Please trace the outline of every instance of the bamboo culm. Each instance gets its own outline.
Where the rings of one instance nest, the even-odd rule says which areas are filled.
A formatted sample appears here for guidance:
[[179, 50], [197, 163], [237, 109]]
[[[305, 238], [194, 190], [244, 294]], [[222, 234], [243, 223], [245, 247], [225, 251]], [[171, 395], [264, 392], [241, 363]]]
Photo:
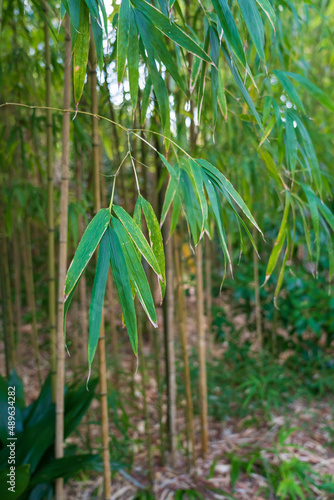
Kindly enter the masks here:
[[[60, 215], [59, 267], [58, 301], [57, 320], [57, 380], [56, 403], [56, 437], [55, 454], [56, 458], [62, 458], [64, 453], [63, 449], [64, 433], [64, 394], [65, 372], [65, 349], [63, 331], [64, 305], [64, 293], [67, 265], [67, 251], [68, 217], [69, 183], [70, 125], [70, 112], [63, 112], [62, 157]], [[65, 48], [64, 71], [64, 86], [63, 107], [65, 110], [70, 108], [71, 100], [71, 49], [70, 20], [66, 13], [65, 24]], [[56, 478], [56, 500], [62, 500], [65, 498], [63, 482], [63, 478]]]

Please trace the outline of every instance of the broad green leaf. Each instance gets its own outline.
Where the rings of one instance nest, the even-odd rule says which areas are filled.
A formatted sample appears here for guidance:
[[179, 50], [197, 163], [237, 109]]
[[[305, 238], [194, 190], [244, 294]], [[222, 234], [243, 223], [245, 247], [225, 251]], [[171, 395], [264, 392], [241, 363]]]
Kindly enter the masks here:
[[154, 327], [157, 328], [157, 317], [153, 299], [149, 284], [139, 256], [138, 255], [137, 250], [127, 232], [118, 219], [112, 217], [112, 225], [116, 232], [120, 241], [125, 259], [129, 274], [130, 280], [132, 283], [144, 310]]
[[130, 7], [129, 0], [122, 0], [119, 12], [118, 21], [117, 46], [117, 78], [118, 82], [121, 82], [123, 78], [125, 67], [129, 43], [130, 12]]
[[141, 200], [141, 196], [139, 196], [137, 200], [135, 205], [133, 219], [134, 221], [138, 226], [142, 231], [142, 213]]
[[246, 102], [253, 114], [255, 118], [261, 129], [263, 129], [262, 123], [259, 115], [255, 108], [254, 104], [242, 80], [236, 67], [228, 54], [222, 44], [221, 49], [223, 52], [228, 64], [231, 71], [233, 77], [238, 87]]
[[89, 46], [89, 9], [85, 3], [81, 3], [80, 14], [80, 20], [79, 27], [74, 48], [74, 95], [76, 106], [79, 103], [82, 93], [84, 85], [88, 60]]
[[293, 179], [295, 171], [297, 162], [297, 141], [293, 117], [288, 113], [286, 113], [285, 136], [285, 142], [287, 157], [287, 162], [290, 168]]
[[274, 70], [273, 72], [278, 79], [284, 89], [293, 103], [304, 113], [305, 113], [305, 111], [301, 100], [298, 94], [298, 93], [284, 72], [278, 70]]
[[275, 12], [270, 2], [270, 0], [256, 0], [259, 5], [265, 13], [267, 16], [275, 32], [276, 16]]
[[302, 85], [310, 94], [315, 99], [331, 111], [334, 112], [334, 104], [333, 100], [328, 97], [325, 93], [310, 81], [310, 80], [303, 76], [295, 73], [289, 72], [285, 72], [286, 75]]
[[152, 250], [155, 256], [162, 274], [163, 278], [163, 282], [159, 282], [161, 293], [162, 298], [164, 297], [166, 286], [166, 281], [165, 260], [164, 249], [161, 231], [158, 220], [152, 207], [150, 203], [141, 196], [141, 204], [146, 222], [148, 231]]
[[67, 273], [65, 284], [64, 296], [65, 306], [66, 308], [66, 302], [70, 294], [76, 285], [98, 245], [109, 224], [111, 215], [110, 214], [109, 209], [101, 209], [92, 220], [86, 229], [83, 235]]
[[266, 271], [265, 279], [264, 284], [266, 284], [270, 277], [276, 265], [277, 261], [282, 249], [284, 242], [286, 238], [286, 233], [289, 229], [287, 227], [287, 222], [289, 213], [290, 203], [290, 196], [288, 192], [286, 192], [285, 201], [285, 206], [282, 220], [278, 235], [275, 242], [274, 246], [269, 259]]
[[152, 5], [144, 0], [131, 0], [132, 5], [141, 12], [147, 16], [157, 29], [170, 38], [176, 43], [188, 51], [208, 62], [212, 62], [210, 58], [202, 48], [189, 36], [172, 21]]
[[234, 188], [229, 180], [217, 169], [207, 161], [202, 159], [196, 159], [197, 162], [208, 172], [210, 177], [217, 181], [221, 188], [222, 193], [224, 196], [224, 191], [226, 191], [240, 208], [245, 215], [262, 235], [262, 232], [244, 201]]
[[137, 323], [133, 298], [129, 274], [122, 248], [117, 233], [113, 227], [109, 226], [107, 232], [107, 237], [109, 238], [110, 248], [110, 261], [113, 278], [120, 302], [131, 345], [135, 355], [138, 355]]
[[258, 10], [255, 0], [238, 0], [242, 16], [244, 20], [250, 35], [260, 58], [264, 61], [264, 28], [263, 24], [262, 19]]
[[317, 197], [317, 201], [318, 207], [322, 215], [330, 227], [331, 227], [332, 231], [334, 231], [334, 216], [333, 214], [325, 204]]
[[110, 247], [109, 240], [105, 231], [100, 243], [98, 256], [90, 304], [89, 311], [89, 329], [88, 352], [88, 359], [89, 369], [91, 367], [95, 354], [100, 333], [102, 314], [104, 299], [109, 268], [110, 254]]
[[[80, 16], [80, 2], [77, 2], [77, 0], [68, 0], [68, 4], [70, 19], [71, 24], [77, 32], [79, 30]], [[72, 36], [72, 45], [74, 45], [75, 41], [74, 43]]]
[[300, 183], [303, 189], [306, 196], [308, 202], [308, 206], [310, 210], [314, 231], [315, 235], [316, 251], [316, 262], [318, 262], [320, 255], [320, 236], [319, 232], [320, 228], [320, 222], [318, 209], [317, 205], [317, 201], [318, 197], [317, 197], [309, 186], [303, 183]]
[[246, 65], [246, 60], [243, 45], [235, 22], [232, 14], [228, 5], [227, 0], [212, 0], [212, 4], [217, 14], [222, 27], [224, 31], [223, 35], [239, 61], [245, 68]]
[[127, 54], [128, 64], [129, 80], [130, 92], [133, 109], [135, 109], [137, 104], [139, 87], [139, 37], [137, 28], [134, 17], [133, 11], [131, 8], [130, 11], [129, 41], [128, 56]]
[[132, 218], [123, 208], [119, 206], [113, 205], [113, 209], [116, 215], [123, 225], [129, 234], [133, 241], [135, 245], [148, 263], [152, 268], [157, 275], [159, 279], [163, 281], [163, 278], [161, 270], [156, 258], [153, 252], [138, 225], [136, 224]]

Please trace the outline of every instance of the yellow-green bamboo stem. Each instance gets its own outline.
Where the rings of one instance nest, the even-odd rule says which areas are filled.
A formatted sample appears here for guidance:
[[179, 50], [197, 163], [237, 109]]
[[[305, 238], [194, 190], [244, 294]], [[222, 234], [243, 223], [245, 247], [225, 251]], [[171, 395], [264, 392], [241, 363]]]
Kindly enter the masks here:
[[208, 452], [208, 414], [207, 391], [206, 360], [206, 342], [205, 337], [204, 314], [203, 285], [202, 252], [202, 243], [199, 243], [196, 248], [195, 256], [196, 272], [196, 284], [197, 306], [197, 321], [198, 343], [199, 367], [199, 383], [200, 405], [201, 438], [202, 450], [203, 457]]
[[193, 416], [193, 408], [191, 390], [191, 384], [189, 364], [187, 343], [186, 322], [186, 307], [184, 294], [182, 277], [183, 275], [182, 256], [180, 253], [180, 249], [177, 243], [176, 236], [173, 240], [174, 262], [177, 291], [177, 302], [178, 324], [182, 347], [184, 370], [184, 379], [186, 395], [186, 430], [188, 454], [189, 465], [195, 462], [195, 440]]
[[[259, 258], [254, 248], [253, 249], [253, 272], [254, 280], [255, 302], [255, 314], [256, 322], [257, 342], [261, 353], [263, 347], [262, 322], [261, 313], [260, 287], [259, 274]], [[253, 227], [253, 238], [256, 246], [257, 242], [257, 231], [255, 227]]]
[[[106, 354], [105, 343], [104, 314], [102, 313], [101, 327], [98, 345], [99, 357], [100, 402], [101, 414], [102, 440], [103, 461], [104, 475], [104, 496], [105, 500], [110, 500], [111, 494], [111, 483], [110, 462], [109, 441], [108, 418], [107, 389]], [[99, 144], [98, 121], [95, 117], [98, 113], [97, 79], [96, 70], [96, 58], [94, 44], [92, 36], [91, 37], [90, 54], [89, 58], [91, 79], [91, 110], [93, 115], [92, 120], [92, 140], [93, 162], [94, 190], [94, 209], [97, 213], [101, 206], [99, 159]]]
[[211, 266], [212, 266], [211, 251], [211, 242], [208, 236], [205, 234], [205, 275], [206, 283], [205, 287], [206, 291], [206, 327], [208, 335], [209, 343], [209, 349], [212, 350], [213, 337], [212, 334], [212, 289]]
[[7, 339], [8, 353], [8, 371], [10, 371], [16, 367], [15, 341], [14, 334], [14, 329], [13, 312], [11, 298], [11, 288], [9, 266], [8, 251], [7, 240], [4, 233], [1, 238], [1, 266], [3, 271], [4, 287], [4, 300], [6, 312]]
[[148, 461], [148, 466], [149, 478], [152, 484], [154, 479], [153, 474], [152, 447], [152, 443], [150, 427], [148, 406], [147, 403], [146, 380], [146, 363], [143, 348], [142, 316], [138, 312], [138, 303], [136, 303], [136, 308], [138, 320], [138, 335], [139, 367], [141, 375], [142, 383], [143, 406], [144, 414], [145, 430], [146, 438], [146, 442]]
[[[68, 223], [69, 178], [70, 173], [69, 168], [70, 140], [70, 112], [63, 112], [62, 155], [60, 217], [59, 263], [59, 269], [57, 323], [57, 383], [56, 406], [56, 433], [55, 454], [56, 458], [62, 458], [64, 454], [64, 395], [65, 373], [65, 349], [63, 331], [64, 305], [64, 293], [67, 265], [67, 245]], [[64, 83], [63, 108], [66, 110], [70, 108], [71, 100], [71, 49], [70, 20], [66, 13], [65, 22], [65, 47], [64, 70]], [[56, 481], [56, 500], [62, 500], [65, 498], [63, 478], [58, 478]]]
[[[165, 245], [166, 269], [166, 292], [164, 302], [164, 335], [166, 359], [167, 398], [167, 412], [168, 434], [168, 441], [170, 453], [170, 464], [174, 468], [176, 460], [176, 393], [175, 370], [175, 348], [174, 344], [175, 340], [174, 309], [174, 282], [173, 259], [173, 235]], [[164, 228], [164, 236], [166, 241], [168, 237], [171, 217], [169, 212]]]
[[15, 319], [17, 334], [17, 347], [16, 351], [17, 361], [19, 364], [22, 360], [23, 347], [22, 344], [22, 315], [21, 292], [21, 277], [20, 268], [21, 270], [20, 253], [17, 232], [14, 231], [13, 236], [13, 248], [14, 270], [15, 301]]
[[[56, 365], [57, 361], [56, 342], [56, 298], [55, 275], [55, 239], [54, 216], [54, 193], [53, 170], [53, 129], [51, 105], [51, 56], [49, 38], [49, 29], [46, 21], [44, 24], [45, 56], [45, 84], [46, 92], [45, 96], [46, 114], [46, 125], [47, 169], [48, 203], [48, 298], [48, 307], [50, 335], [51, 359], [50, 365], [51, 369], [52, 400], [55, 404], [56, 398]], [[49, 15], [46, 6], [44, 10], [45, 16]]]
[[34, 284], [33, 266], [32, 259], [31, 239], [30, 234], [30, 223], [28, 219], [24, 227], [26, 252], [27, 266], [28, 288], [27, 290], [29, 307], [32, 315], [32, 339], [34, 348], [36, 365], [37, 365], [38, 377], [40, 385], [42, 384], [42, 378], [40, 357], [40, 353], [38, 339], [38, 333], [36, 313], [35, 291]]

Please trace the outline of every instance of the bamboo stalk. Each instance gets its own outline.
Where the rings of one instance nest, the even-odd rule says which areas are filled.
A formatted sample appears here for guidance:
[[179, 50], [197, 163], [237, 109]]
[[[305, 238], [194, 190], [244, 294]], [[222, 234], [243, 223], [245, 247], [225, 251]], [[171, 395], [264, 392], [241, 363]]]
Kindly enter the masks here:
[[208, 236], [205, 234], [205, 275], [206, 283], [205, 287], [206, 291], [206, 327], [208, 335], [209, 341], [209, 346], [210, 352], [212, 349], [213, 340], [212, 333], [212, 282], [211, 271], [212, 267], [211, 248], [212, 244]]
[[41, 386], [42, 382], [42, 378], [39, 347], [38, 338], [38, 333], [36, 313], [36, 303], [35, 298], [34, 277], [33, 272], [32, 253], [31, 246], [30, 227], [30, 223], [28, 219], [24, 227], [25, 239], [25, 250], [26, 254], [28, 286], [27, 290], [28, 302], [29, 306], [32, 316], [32, 338], [35, 355], [35, 359], [37, 367], [39, 383]]
[[201, 438], [202, 448], [202, 455], [204, 456], [208, 450], [208, 414], [207, 391], [206, 362], [206, 346], [204, 320], [203, 280], [202, 257], [202, 243], [199, 243], [196, 248], [195, 254], [196, 272], [196, 284], [197, 306], [197, 322], [198, 344], [199, 366], [199, 383], [200, 405]]
[[[261, 353], [263, 347], [262, 321], [261, 314], [261, 307], [260, 292], [259, 269], [259, 259], [257, 253], [253, 247], [253, 272], [254, 280], [255, 302], [255, 312], [256, 322], [257, 342]], [[257, 229], [253, 226], [252, 234], [256, 246], [257, 244]]]
[[177, 289], [177, 301], [178, 305], [177, 309], [178, 315], [178, 325], [181, 338], [184, 369], [184, 380], [186, 395], [186, 430], [188, 454], [188, 459], [189, 463], [195, 463], [195, 440], [193, 416], [193, 409], [191, 389], [191, 382], [189, 364], [187, 343], [186, 322], [186, 307], [183, 287], [182, 284], [183, 269], [182, 262], [182, 256], [180, 252], [180, 248], [178, 247], [176, 237], [173, 238], [174, 261]]
[[2, 305], [2, 319], [4, 339], [5, 355], [5, 366], [6, 378], [8, 379], [10, 375], [9, 347], [8, 342], [9, 337], [8, 330], [6, 302], [5, 282], [4, 275], [4, 266], [2, 258], [2, 254], [1, 245], [0, 246], [0, 297]]
[[[67, 265], [67, 245], [68, 223], [69, 178], [70, 132], [70, 112], [63, 112], [62, 155], [60, 217], [59, 265], [58, 305], [57, 316], [57, 383], [56, 406], [56, 433], [55, 454], [56, 458], [63, 458], [64, 424], [64, 394], [65, 372], [65, 351], [63, 331], [64, 305], [64, 293]], [[63, 107], [66, 110], [70, 108], [71, 100], [71, 49], [70, 20], [66, 13], [65, 24], [65, 49], [64, 72], [64, 84]], [[56, 500], [63, 500], [65, 496], [64, 492], [63, 477], [56, 479]]]
[[15, 318], [17, 334], [17, 348], [16, 350], [18, 363], [20, 363], [22, 359], [22, 314], [21, 291], [21, 275], [20, 271], [21, 267], [19, 245], [17, 233], [14, 230], [13, 237], [13, 248], [14, 270], [14, 275], [15, 297]]
[[[48, 306], [50, 335], [51, 357], [51, 373], [52, 395], [52, 400], [55, 404], [56, 398], [56, 366], [57, 362], [56, 341], [56, 297], [55, 274], [55, 239], [54, 216], [54, 197], [53, 168], [53, 129], [51, 105], [51, 56], [49, 38], [49, 29], [46, 21], [44, 23], [45, 57], [45, 81], [46, 93], [45, 97], [46, 113], [46, 125], [47, 169], [48, 203], [47, 209], [48, 213]], [[49, 15], [45, 4], [44, 10], [45, 16]]]
[[[99, 357], [100, 402], [101, 414], [102, 438], [103, 461], [104, 475], [104, 499], [109, 500], [111, 496], [111, 484], [110, 461], [109, 442], [107, 392], [106, 350], [105, 347], [105, 334], [104, 315], [102, 310], [101, 328], [98, 345]], [[94, 211], [97, 212], [101, 207], [99, 160], [99, 144], [98, 121], [95, 117], [98, 113], [97, 79], [96, 70], [96, 60], [94, 43], [91, 35], [89, 60], [90, 64], [91, 86], [92, 125], [92, 140], [94, 187]]]
[[149, 414], [147, 402], [146, 381], [146, 363], [144, 354], [143, 350], [143, 346], [142, 315], [138, 313], [138, 301], [136, 301], [136, 308], [138, 320], [138, 337], [139, 367], [141, 375], [143, 401], [144, 419], [145, 425], [146, 443], [148, 458], [148, 466], [149, 478], [152, 484], [154, 479], [153, 472], [152, 449], [152, 442], [150, 429]]
[[[174, 282], [173, 259], [173, 235], [165, 245], [166, 271], [166, 292], [164, 302], [164, 335], [166, 362], [167, 398], [167, 415], [168, 441], [170, 453], [170, 464], [174, 468], [176, 459], [176, 393], [175, 370], [175, 351], [174, 342], [175, 338], [174, 327]], [[171, 215], [168, 213], [164, 227], [164, 235], [165, 243], [168, 238], [170, 226]]]
[[3, 272], [4, 287], [3, 288], [3, 300], [5, 304], [6, 317], [7, 335], [7, 341], [8, 355], [6, 358], [7, 364], [6, 366], [7, 376], [9, 376], [10, 371], [16, 367], [15, 339], [14, 336], [14, 327], [13, 312], [11, 298], [11, 289], [9, 267], [8, 249], [7, 244], [7, 240], [4, 233], [1, 238], [1, 265]]
[[[87, 312], [88, 308], [87, 301], [87, 289], [85, 272], [83, 274], [79, 282], [79, 302], [80, 300], [79, 312], [81, 332], [78, 349], [78, 356], [80, 362], [87, 363], [87, 351], [86, 347], [88, 343], [88, 321]], [[83, 180], [82, 157], [77, 157], [76, 166], [76, 196], [79, 201], [82, 201], [82, 186]], [[78, 213], [78, 222], [79, 238], [81, 238], [84, 232], [84, 225], [82, 213]]]

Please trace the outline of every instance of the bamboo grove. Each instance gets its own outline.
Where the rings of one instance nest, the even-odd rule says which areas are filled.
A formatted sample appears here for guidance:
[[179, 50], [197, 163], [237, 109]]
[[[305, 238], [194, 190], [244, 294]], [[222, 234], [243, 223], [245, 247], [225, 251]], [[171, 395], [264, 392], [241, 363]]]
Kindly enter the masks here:
[[[169, 1], [123, 0], [119, 2], [99, 0], [23, 1], [0, 0], [0, 114], [0, 176], [1, 296], [5, 370], [7, 380], [23, 367], [27, 354], [21, 347], [27, 344], [36, 375], [36, 390], [49, 399], [48, 442], [37, 461], [29, 463], [29, 439], [22, 433], [20, 472], [21, 498], [66, 498], [67, 468], [103, 470], [103, 498], [111, 499], [113, 413], [110, 407], [110, 390], [117, 390], [122, 400], [126, 375], [133, 399], [139, 389], [143, 399], [148, 479], [153, 482], [156, 460], [175, 468], [183, 452], [190, 468], [210, 450], [210, 420], [208, 416], [207, 362], [216, 349], [213, 334], [213, 280], [220, 283], [215, 297], [225, 293], [225, 281], [251, 262], [253, 275], [255, 327], [252, 340], [259, 352], [278, 351], [275, 327], [269, 340], [264, 333], [261, 292], [269, 288], [276, 318], [288, 271], [293, 273], [299, 257], [311, 263], [315, 281], [320, 262], [327, 261], [329, 294], [334, 271], [333, 165], [333, 0], [237, 0]], [[70, 419], [79, 423], [91, 402], [95, 388], [99, 403], [99, 436], [86, 436], [97, 453], [81, 454], [76, 462], [71, 462], [66, 439], [72, 430]], [[147, 390], [148, 377], [155, 378], [158, 451], [153, 451]], [[188, 294], [194, 295], [197, 341], [190, 345], [188, 327]], [[184, 387], [183, 410], [185, 451], [179, 452], [179, 383]], [[190, 358], [195, 353], [199, 384], [194, 388]], [[84, 389], [69, 385], [72, 372], [78, 375]], [[22, 321], [26, 310], [31, 326], [27, 334]], [[121, 363], [124, 357], [131, 360], [125, 376]], [[1, 469], [8, 458], [0, 449]], [[89, 430], [89, 414], [81, 420]], [[179, 363], [182, 375], [180, 383], [177, 373]], [[50, 483], [43, 481], [49, 472]]]

